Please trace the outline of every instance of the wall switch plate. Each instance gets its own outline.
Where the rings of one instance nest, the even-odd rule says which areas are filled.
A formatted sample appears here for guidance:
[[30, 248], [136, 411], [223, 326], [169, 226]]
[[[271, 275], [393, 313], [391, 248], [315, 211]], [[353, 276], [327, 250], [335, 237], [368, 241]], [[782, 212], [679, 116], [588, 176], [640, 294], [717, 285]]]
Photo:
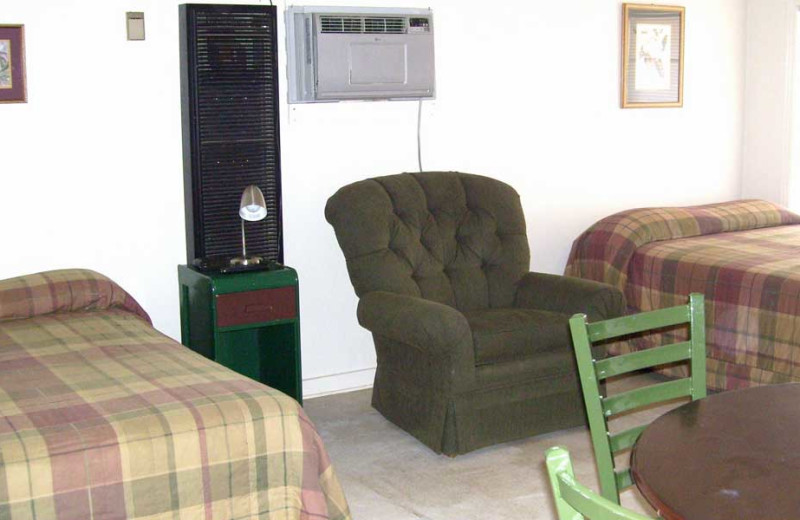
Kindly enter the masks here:
[[126, 12], [127, 40], [133, 41], [140, 40], [145, 40], [144, 12]]

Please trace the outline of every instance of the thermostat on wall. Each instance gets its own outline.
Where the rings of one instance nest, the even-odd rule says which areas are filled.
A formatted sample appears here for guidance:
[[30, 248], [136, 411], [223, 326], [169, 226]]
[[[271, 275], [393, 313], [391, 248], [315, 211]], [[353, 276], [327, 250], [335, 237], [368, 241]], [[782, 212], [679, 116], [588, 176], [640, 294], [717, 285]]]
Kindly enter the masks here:
[[432, 10], [428, 9], [330, 7], [303, 7], [293, 6], [286, 10], [289, 91], [289, 103], [302, 103], [349, 100], [404, 99], [434, 98], [435, 93], [435, 72]]
[[126, 18], [127, 40], [133, 41], [138, 40], [145, 40], [144, 13], [142, 12], [126, 12]]

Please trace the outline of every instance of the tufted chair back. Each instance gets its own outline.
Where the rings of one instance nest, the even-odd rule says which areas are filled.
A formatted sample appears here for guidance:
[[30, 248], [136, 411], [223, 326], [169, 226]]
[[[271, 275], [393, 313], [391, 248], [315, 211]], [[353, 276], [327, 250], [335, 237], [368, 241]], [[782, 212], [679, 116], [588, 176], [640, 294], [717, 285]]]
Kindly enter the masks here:
[[463, 311], [512, 306], [517, 282], [529, 269], [530, 256], [523, 213], [518, 194], [508, 184], [486, 177], [456, 172], [424, 172], [383, 176], [354, 183], [342, 188], [329, 199], [325, 211], [326, 218], [333, 227], [345, 257], [350, 278], [358, 297], [372, 291], [385, 291], [420, 297], [448, 305]]

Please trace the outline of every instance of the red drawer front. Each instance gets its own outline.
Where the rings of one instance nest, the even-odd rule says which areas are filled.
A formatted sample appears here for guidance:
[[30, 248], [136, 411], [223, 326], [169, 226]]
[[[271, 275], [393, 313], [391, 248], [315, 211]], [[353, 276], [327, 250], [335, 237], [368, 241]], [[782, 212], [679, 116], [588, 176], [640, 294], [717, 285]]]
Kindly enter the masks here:
[[216, 299], [217, 315], [217, 326], [224, 327], [295, 318], [297, 314], [295, 291], [294, 286], [218, 295]]

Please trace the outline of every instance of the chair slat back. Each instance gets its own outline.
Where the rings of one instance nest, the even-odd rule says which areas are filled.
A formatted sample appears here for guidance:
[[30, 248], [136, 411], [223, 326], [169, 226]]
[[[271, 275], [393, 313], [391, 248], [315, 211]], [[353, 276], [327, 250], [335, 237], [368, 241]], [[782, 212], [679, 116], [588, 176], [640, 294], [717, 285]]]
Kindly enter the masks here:
[[669, 345], [665, 345], [612, 358], [597, 360], [594, 366], [599, 379], [603, 379], [651, 367], [655, 364], [676, 362], [690, 358], [692, 345], [690, 341], [686, 341]]
[[682, 378], [675, 380], [656, 384], [624, 392], [602, 399], [602, 406], [605, 418], [654, 404], [682, 397], [690, 397], [692, 392], [691, 378]]
[[674, 307], [635, 314], [588, 324], [589, 337], [592, 342], [616, 338], [658, 328], [671, 326], [689, 322], [690, 319], [688, 305], [682, 305]]
[[[706, 396], [704, 299], [702, 294], [692, 293], [687, 304], [588, 324], [585, 315], [577, 314], [570, 319], [570, 326], [600, 480], [602, 497], [619, 504], [619, 492], [632, 484], [629, 469], [615, 470], [614, 455], [632, 447], [643, 430], [643, 425], [610, 435], [607, 420], [616, 415], [654, 404], [688, 396], [693, 400]], [[597, 360], [591, 347], [594, 343], [647, 332], [651, 332], [687, 323], [689, 330], [688, 340]], [[610, 377], [680, 361], [688, 361], [690, 369], [688, 377], [656, 384], [609, 396], [603, 396], [599, 383]]]
[[586, 487], [575, 481], [574, 474], [568, 451], [561, 447], [552, 447], [546, 453], [546, 464], [559, 520], [583, 520], [587, 518], [593, 520], [653, 520], [645, 516], [626, 509], [611, 501], [604, 498]]

